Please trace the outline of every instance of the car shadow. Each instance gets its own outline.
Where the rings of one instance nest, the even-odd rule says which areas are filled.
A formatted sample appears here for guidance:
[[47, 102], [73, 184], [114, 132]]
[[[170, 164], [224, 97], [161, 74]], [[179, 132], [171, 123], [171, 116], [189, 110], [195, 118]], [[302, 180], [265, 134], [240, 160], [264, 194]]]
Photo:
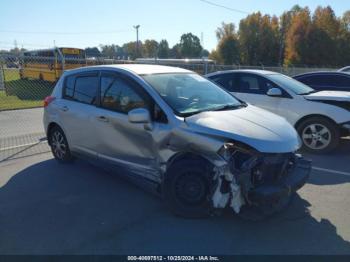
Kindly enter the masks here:
[[327, 219], [317, 220], [309, 213], [309, 201], [298, 197], [287, 210], [266, 220], [258, 222], [245, 221], [226, 211], [222, 215], [204, 219], [185, 219], [173, 216], [158, 198], [119, 176], [99, 169], [84, 161], [78, 160], [72, 165], [59, 164], [53, 160], [47, 160], [35, 164], [15, 174], [0, 190], [0, 254], [155, 254], [308, 254], [350, 254], [350, 243], [337, 234], [337, 228]]

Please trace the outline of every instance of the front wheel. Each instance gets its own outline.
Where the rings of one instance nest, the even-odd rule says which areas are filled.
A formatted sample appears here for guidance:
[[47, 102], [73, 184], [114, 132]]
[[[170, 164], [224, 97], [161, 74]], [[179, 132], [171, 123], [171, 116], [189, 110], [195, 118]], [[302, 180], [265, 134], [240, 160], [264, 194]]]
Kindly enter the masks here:
[[184, 217], [193, 218], [205, 217], [209, 215], [211, 205], [210, 196], [212, 183], [211, 172], [208, 164], [203, 160], [191, 159], [181, 160], [171, 165], [166, 174], [163, 184], [163, 193], [164, 199], [174, 214]]
[[302, 150], [303, 149], [312, 153], [326, 153], [331, 151], [335, 149], [339, 143], [340, 135], [339, 130], [335, 124], [329, 120], [325, 118], [321, 117], [312, 117], [305, 120], [298, 126], [297, 130], [302, 140], [303, 144]]

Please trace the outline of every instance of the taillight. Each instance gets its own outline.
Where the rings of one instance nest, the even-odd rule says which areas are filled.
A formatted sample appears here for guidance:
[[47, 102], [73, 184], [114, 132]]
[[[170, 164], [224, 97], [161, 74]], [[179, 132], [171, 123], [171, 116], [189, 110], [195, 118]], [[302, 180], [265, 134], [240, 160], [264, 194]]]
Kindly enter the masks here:
[[55, 100], [55, 97], [53, 96], [47, 96], [44, 100], [44, 107], [47, 107], [51, 102]]

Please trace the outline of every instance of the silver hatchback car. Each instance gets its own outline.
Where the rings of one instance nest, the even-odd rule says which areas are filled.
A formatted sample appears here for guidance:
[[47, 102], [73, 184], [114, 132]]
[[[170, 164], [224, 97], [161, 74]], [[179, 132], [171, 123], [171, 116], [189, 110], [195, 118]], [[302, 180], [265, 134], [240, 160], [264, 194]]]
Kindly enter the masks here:
[[300, 140], [295, 130], [285, 119], [274, 114], [243, 102], [215, 84], [195, 73], [184, 69], [153, 65], [132, 65], [99, 66], [79, 68], [65, 72], [56, 85], [52, 94], [44, 100], [44, 123], [49, 144], [55, 158], [60, 162], [71, 162], [75, 156], [97, 160], [105, 166], [117, 168], [118, 172], [151, 183], [164, 198], [168, 205], [175, 214], [188, 217], [198, 217], [210, 215], [213, 211], [231, 207], [234, 212], [242, 215], [252, 213], [264, 216], [281, 209], [287, 205], [296, 191], [304, 185], [309, 176], [311, 163], [295, 153], [300, 146]]

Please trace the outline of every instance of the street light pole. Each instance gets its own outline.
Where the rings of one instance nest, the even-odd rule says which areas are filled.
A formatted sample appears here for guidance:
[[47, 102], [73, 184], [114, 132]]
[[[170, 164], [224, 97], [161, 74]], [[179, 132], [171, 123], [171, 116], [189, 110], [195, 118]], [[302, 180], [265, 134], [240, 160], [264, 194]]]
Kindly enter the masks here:
[[136, 58], [138, 57], [139, 53], [139, 29], [140, 25], [134, 25], [136, 26], [132, 26], [136, 29]]

